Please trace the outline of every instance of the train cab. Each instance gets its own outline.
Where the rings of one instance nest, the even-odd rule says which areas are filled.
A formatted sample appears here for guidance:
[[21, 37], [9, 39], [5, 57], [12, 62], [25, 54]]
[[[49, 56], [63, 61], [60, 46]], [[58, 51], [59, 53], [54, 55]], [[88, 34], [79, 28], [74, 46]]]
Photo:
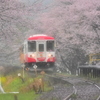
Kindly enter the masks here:
[[50, 67], [54, 66], [55, 60], [55, 41], [54, 37], [49, 36], [45, 35], [34, 35], [32, 36], [31, 36], [25, 41], [23, 45], [23, 49], [20, 51], [22, 51], [21, 55], [20, 59], [21, 57], [21, 62], [25, 64], [26, 67], [32, 67], [33, 65], [37, 65], [39, 67], [48, 66], [49, 64], [49, 68]]

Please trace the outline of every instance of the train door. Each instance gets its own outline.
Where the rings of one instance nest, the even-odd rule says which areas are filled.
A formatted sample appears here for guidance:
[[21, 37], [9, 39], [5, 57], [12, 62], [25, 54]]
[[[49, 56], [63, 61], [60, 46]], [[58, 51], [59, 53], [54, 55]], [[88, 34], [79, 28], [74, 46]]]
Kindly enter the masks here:
[[46, 57], [46, 42], [44, 41], [37, 41], [37, 60], [40, 61], [45, 61]]

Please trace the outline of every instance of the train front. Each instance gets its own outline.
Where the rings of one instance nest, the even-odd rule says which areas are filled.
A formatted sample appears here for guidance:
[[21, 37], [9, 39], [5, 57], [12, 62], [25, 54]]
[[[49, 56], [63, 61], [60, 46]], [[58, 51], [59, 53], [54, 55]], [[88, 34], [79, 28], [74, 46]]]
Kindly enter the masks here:
[[25, 52], [25, 56], [26, 54], [25, 59], [25, 63], [26, 67], [29, 67], [34, 69], [34, 66], [37, 66], [37, 70], [41, 70], [39, 71], [44, 70], [44, 71], [47, 70], [52, 70], [54, 68], [55, 58], [55, 39], [52, 37], [45, 35], [34, 35], [29, 37], [27, 43], [26, 42]]

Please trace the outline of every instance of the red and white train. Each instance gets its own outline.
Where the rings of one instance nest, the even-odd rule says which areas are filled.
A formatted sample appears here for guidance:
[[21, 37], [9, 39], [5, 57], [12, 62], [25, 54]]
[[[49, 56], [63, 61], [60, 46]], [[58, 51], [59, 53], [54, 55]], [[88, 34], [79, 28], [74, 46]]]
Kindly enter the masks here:
[[34, 64], [35, 65], [39, 66], [37, 67], [41, 69], [41, 68], [46, 69], [53, 67], [55, 62], [55, 38], [53, 37], [41, 34], [42, 35], [35, 35], [31, 36], [25, 41], [20, 50], [21, 50], [20, 54], [20, 58], [21, 64], [22, 62], [25, 66], [26, 69], [28, 67], [33, 68]]

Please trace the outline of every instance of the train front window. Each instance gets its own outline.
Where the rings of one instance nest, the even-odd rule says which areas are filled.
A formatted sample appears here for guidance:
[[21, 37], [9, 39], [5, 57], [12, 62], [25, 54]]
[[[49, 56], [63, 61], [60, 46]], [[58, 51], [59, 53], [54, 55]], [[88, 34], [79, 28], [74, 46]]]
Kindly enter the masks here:
[[44, 44], [39, 44], [39, 52], [43, 52], [44, 50]]
[[36, 41], [28, 41], [28, 51], [31, 52], [35, 52], [36, 50]]
[[54, 41], [47, 41], [47, 51], [54, 51]]

